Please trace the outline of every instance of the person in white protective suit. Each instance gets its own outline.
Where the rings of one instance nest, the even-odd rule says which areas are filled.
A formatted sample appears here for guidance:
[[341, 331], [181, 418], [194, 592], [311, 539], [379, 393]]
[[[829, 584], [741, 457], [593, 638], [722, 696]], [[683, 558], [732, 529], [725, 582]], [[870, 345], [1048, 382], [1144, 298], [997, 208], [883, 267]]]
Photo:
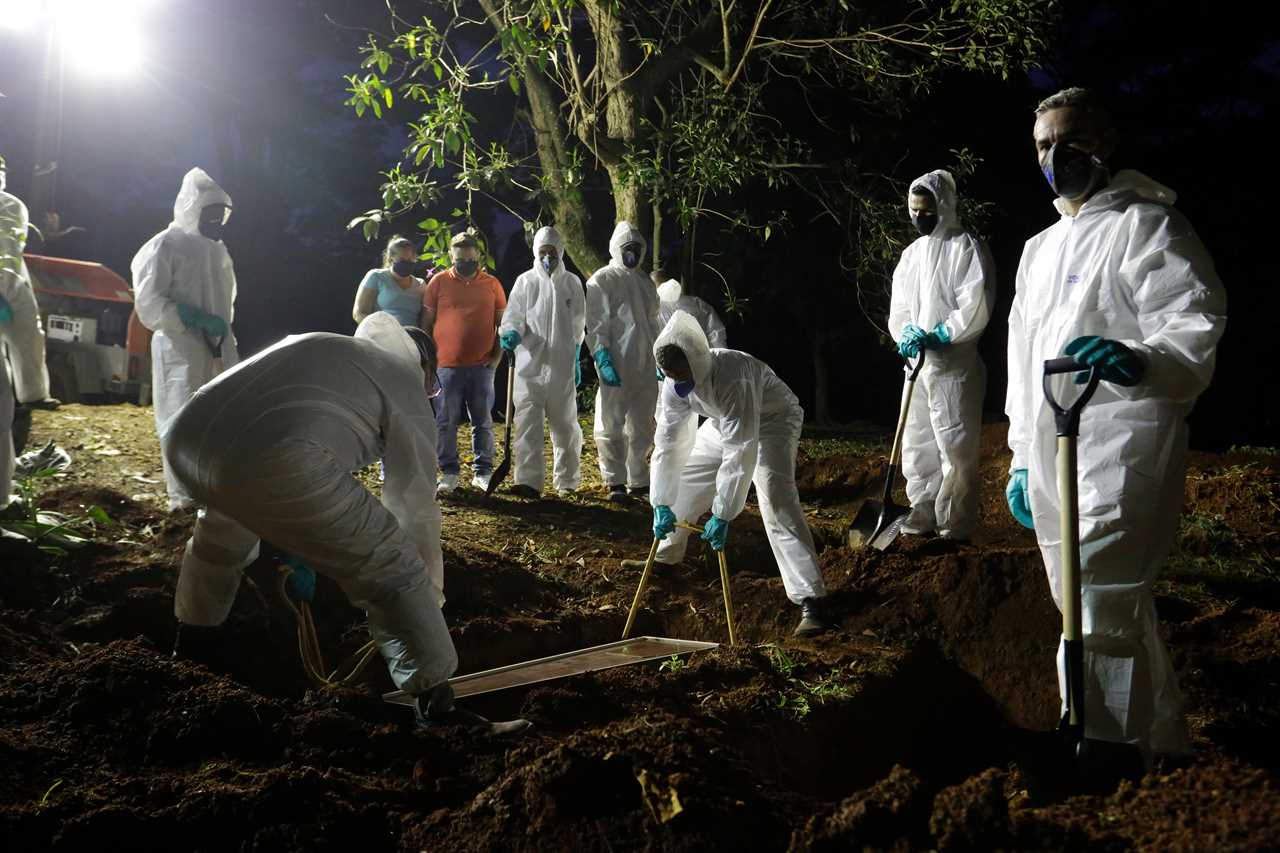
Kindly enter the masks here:
[[[236, 340], [231, 328], [237, 284], [230, 255], [221, 238], [231, 207], [231, 199], [202, 169], [193, 168], [184, 176], [174, 207], [172, 223], [140, 248], [131, 263], [136, 313], [144, 326], [154, 332], [151, 344], [154, 412], [160, 444], [164, 448], [167, 424], [197, 389], [239, 360]], [[194, 504], [166, 462], [164, 469], [170, 511], [190, 508]]]
[[1210, 256], [1185, 218], [1173, 208], [1174, 193], [1142, 174], [1126, 170], [1112, 175], [1104, 164], [1116, 137], [1105, 111], [1084, 89], [1065, 89], [1037, 107], [1034, 135], [1041, 167], [1054, 190], [1061, 219], [1026, 242], [1017, 274], [1017, 288], [1009, 319], [1009, 380], [1006, 407], [1013, 460], [1006, 496], [1015, 518], [1036, 532], [1055, 600], [1061, 608], [1061, 562], [1054, 417], [1042, 394], [1043, 362], [1067, 354], [1100, 370], [1102, 381], [1082, 414], [1078, 443], [1079, 525], [1082, 565], [1085, 737], [1136, 746], [1146, 758], [1190, 751], [1182, 698], [1167, 650], [1159, 635], [1151, 587], [1176, 537], [1183, 498], [1188, 435], [1185, 418], [1212, 376], [1216, 347], [1225, 326], [1226, 297]]
[[888, 327], [902, 356], [913, 358], [928, 350], [911, 402], [903, 438], [902, 463], [911, 510], [901, 529], [906, 534], [938, 533], [949, 539], [969, 540], [977, 524], [979, 491], [978, 474], [981, 421], [987, 371], [977, 351], [978, 341], [987, 324], [993, 300], [995, 277], [984, 244], [960, 226], [955, 185], [950, 173], [937, 169], [913, 181], [908, 194], [908, 214], [921, 235], [905, 249], [894, 273]]
[[564, 268], [564, 240], [554, 228], [546, 225], [535, 234], [533, 244], [534, 263], [532, 269], [521, 274], [513, 285], [499, 330], [501, 347], [514, 354], [514, 493], [533, 498], [542, 493], [545, 472], [543, 430], [544, 415], [550, 426], [553, 455], [553, 486], [562, 494], [573, 493], [581, 484], [580, 466], [583, 438], [577, 414], [576, 388], [582, 382], [579, 354], [584, 335], [586, 305], [583, 284], [578, 277]]
[[[243, 570], [256, 559], [261, 536], [338, 583], [354, 605], [367, 611], [370, 633], [384, 657], [395, 685], [416, 697], [421, 721], [489, 726], [488, 722], [454, 708], [448, 680], [457, 667], [457, 656], [441, 610], [444, 600], [440, 510], [435, 499], [437, 427], [427, 396], [436, 384], [434, 342], [420, 329], [405, 330], [391, 314], [376, 311], [362, 322], [353, 337], [324, 333], [291, 336], [207, 383], [172, 419], [165, 453], [177, 479], [203, 504], [185, 550], [175, 596], [175, 614], [180, 624], [177, 652], [187, 636], [221, 625], [231, 611]], [[349, 473], [382, 458], [386, 465], [381, 504]], [[516, 731], [525, 725], [492, 724], [493, 733]]]
[[[29, 226], [29, 212], [21, 200], [6, 191], [6, 172], [4, 160], [0, 157], [0, 362], [4, 367], [0, 374], [4, 387], [0, 392], [0, 508], [9, 502], [16, 441], [22, 443], [29, 425], [31, 408], [56, 408], [59, 401], [49, 398], [49, 378], [45, 357], [45, 341], [31, 278], [23, 257]], [[15, 409], [21, 422], [15, 424]]]
[[601, 475], [612, 501], [624, 501], [627, 494], [642, 495], [649, 489], [648, 454], [654, 438], [654, 413], [658, 392], [652, 346], [660, 331], [660, 302], [651, 280], [639, 270], [648, 246], [639, 231], [623, 220], [615, 228], [609, 244], [611, 263], [595, 272], [586, 283], [586, 343], [593, 356], [600, 381], [596, 402], [593, 436], [597, 447]]
[[[763, 362], [741, 351], [711, 348], [694, 316], [677, 310], [654, 345], [655, 358], [665, 377], [662, 386], [652, 470], [650, 501], [654, 509], [654, 536], [662, 541], [654, 561], [669, 567], [683, 560], [689, 534], [675, 523], [697, 521], [709, 508], [712, 513], [701, 536], [717, 551], [725, 548], [729, 524], [742, 513], [751, 486], [754, 482], [765, 530], [789, 600], [802, 608], [802, 618], [794, 633], [803, 637], [830, 629], [824, 606], [825, 589], [812, 537], [802, 509], [795, 480], [796, 453], [805, 414], [789, 387]], [[697, 428], [698, 415], [708, 419]]]
[[658, 286], [657, 290], [660, 302], [660, 325], [664, 328], [676, 311], [682, 310], [694, 317], [702, 328], [712, 348], [724, 348], [728, 347], [726, 327], [712, 305], [698, 296], [684, 293], [681, 283], [677, 280], [656, 272], [652, 275]]

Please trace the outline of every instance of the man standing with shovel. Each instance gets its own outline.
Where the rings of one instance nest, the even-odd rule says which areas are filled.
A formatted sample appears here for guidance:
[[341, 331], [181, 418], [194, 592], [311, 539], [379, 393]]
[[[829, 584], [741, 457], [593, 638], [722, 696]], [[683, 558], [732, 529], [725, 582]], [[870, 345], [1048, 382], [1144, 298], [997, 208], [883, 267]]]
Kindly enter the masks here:
[[[1185, 218], [1172, 208], [1174, 193], [1136, 171], [1110, 172], [1105, 164], [1117, 137], [1105, 111], [1085, 89], [1067, 89], [1043, 101], [1037, 109], [1034, 135], [1040, 166], [1056, 195], [1061, 220], [1026, 242], [1017, 275], [1017, 289], [1009, 319], [1009, 380], [1006, 407], [1013, 460], [1006, 496], [1016, 520], [1035, 529], [1056, 603], [1064, 607], [1062, 542], [1078, 534], [1082, 614], [1084, 738], [1131, 746], [1149, 764], [1153, 756], [1185, 754], [1190, 747], [1176, 676], [1159, 631], [1151, 587], [1175, 540], [1182, 505], [1188, 437], [1185, 418], [1212, 376], [1217, 345], [1225, 325], [1225, 294], [1208, 253]], [[1077, 425], [1078, 530], [1061, 530], [1055, 469], [1057, 438], [1054, 415], [1041, 390], [1045, 363], [1066, 354], [1102, 379]], [[1059, 648], [1059, 680], [1064, 702], [1068, 699], [1063, 647]]]
[[[650, 501], [654, 508], [654, 536], [663, 541], [656, 554], [657, 564], [672, 565], [683, 559], [689, 533], [676, 523], [695, 521], [709, 509], [713, 512], [700, 537], [718, 551], [724, 550], [730, 524], [743, 510], [749, 489], [754, 482], [765, 529], [789, 599], [802, 608], [802, 617], [793, 635], [810, 636], [831, 629], [824, 605], [826, 592], [811, 534], [801, 506], [795, 480], [795, 460], [804, 414], [794, 394], [765, 363], [741, 351], [709, 348], [703, 329], [690, 314], [677, 310], [652, 348], [660, 371], [664, 372], [651, 473]], [[643, 561], [624, 561], [624, 567], [643, 566]], [[708, 419], [697, 428], [697, 415]]]
[[908, 196], [908, 215], [921, 236], [908, 246], [894, 272], [889, 327], [903, 358], [915, 358], [923, 348], [930, 350], [908, 409], [902, 440], [902, 462], [911, 509], [900, 530], [908, 534], [934, 533], [957, 541], [971, 538], [978, 515], [978, 469], [982, 407], [987, 372], [977, 350], [977, 342], [988, 322], [994, 287], [994, 276], [983, 244], [959, 225], [955, 184], [948, 172], [936, 169], [912, 182]]

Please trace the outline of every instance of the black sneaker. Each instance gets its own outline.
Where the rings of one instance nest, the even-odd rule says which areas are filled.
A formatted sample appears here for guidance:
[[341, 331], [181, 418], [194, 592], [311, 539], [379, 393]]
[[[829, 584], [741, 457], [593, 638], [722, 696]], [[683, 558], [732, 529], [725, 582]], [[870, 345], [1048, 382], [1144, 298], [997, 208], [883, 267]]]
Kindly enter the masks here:
[[637, 487], [627, 487], [627, 493], [634, 497], [647, 497], [650, 491], [649, 486], [639, 486]]
[[518, 497], [530, 499], [538, 499], [542, 494], [537, 490], [527, 485], [521, 484], [517, 484], [510, 487], [507, 491], [511, 494]]
[[834, 626], [826, 612], [825, 599], [814, 597], [803, 600], [801, 604], [802, 612], [801, 620], [793, 631], [793, 637], [811, 637], [831, 630]]
[[532, 727], [532, 723], [523, 719], [493, 723], [480, 715], [458, 708], [454, 703], [454, 691], [448, 682], [442, 682], [416, 698], [414, 708], [418, 725], [426, 730], [447, 726], [461, 726], [476, 734], [492, 736], [506, 736], [520, 734]]
[[608, 500], [617, 503], [621, 503], [627, 501], [627, 492], [626, 487], [622, 484], [609, 485], [608, 492]]

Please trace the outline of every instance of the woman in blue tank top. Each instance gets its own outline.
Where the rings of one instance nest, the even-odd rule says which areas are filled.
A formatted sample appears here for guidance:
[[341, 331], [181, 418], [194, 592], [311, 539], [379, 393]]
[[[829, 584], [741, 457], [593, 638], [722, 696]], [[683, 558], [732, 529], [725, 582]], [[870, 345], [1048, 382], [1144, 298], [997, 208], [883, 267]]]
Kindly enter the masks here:
[[413, 275], [418, 269], [417, 252], [412, 242], [398, 234], [390, 239], [383, 254], [383, 268], [371, 270], [366, 274], [358, 288], [353, 309], [353, 318], [358, 323], [373, 312], [384, 311], [392, 315], [404, 326], [420, 326], [425, 285], [424, 278]]

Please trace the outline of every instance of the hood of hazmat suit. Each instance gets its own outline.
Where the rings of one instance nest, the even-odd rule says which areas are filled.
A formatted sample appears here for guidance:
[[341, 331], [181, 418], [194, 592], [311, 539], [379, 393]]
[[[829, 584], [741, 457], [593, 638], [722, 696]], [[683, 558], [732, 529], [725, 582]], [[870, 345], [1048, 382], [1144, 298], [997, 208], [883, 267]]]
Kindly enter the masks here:
[[42, 400], [49, 396], [49, 381], [45, 357], [45, 341], [40, 319], [40, 311], [33, 291], [30, 274], [23, 258], [29, 227], [29, 216], [27, 206], [14, 195], [0, 190], [0, 295], [14, 312], [11, 322], [0, 326], [0, 342], [8, 348], [14, 371], [13, 382], [17, 402], [24, 403]]
[[681, 283], [674, 279], [670, 279], [660, 285], [657, 289], [660, 301], [660, 322], [664, 328], [672, 316], [678, 309], [691, 314], [699, 323], [707, 337], [709, 345], [713, 348], [727, 348], [727, 333], [724, 325], [716, 311], [709, 303], [697, 296], [684, 293]]
[[609, 243], [611, 262], [591, 276], [586, 285], [587, 318], [586, 341], [592, 354], [603, 348], [608, 349], [625, 390], [628, 385], [637, 386], [643, 381], [652, 381], [655, 371], [651, 348], [660, 330], [659, 299], [651, 280], [636, 267], [629, 269], [622, 264], [622, 247], [631, 241], [641, 245], [641, 264], [647, 251], [647, 243], [639, 231], [623, 220], [617, 224]]
[[[1055, 600], [1060, 599], [1061, 575], [1054, 419], [1041, 390], [1043, 361], [1062, 355], [1069, 342], [1090, 334], [1117, 340], [1137, 353], [1146, 368], [1142, 380], [1131, 388], [1103, 381], [1081, 417], [1077, 452], [1085, 647], [1087, 737], [1135, 744], [1147, 752], [1178, 753], [1188, 749], [1181, 697], [1166, 649], [1157, 632], [1151, 585], [1174, 543], [1183, 499], [1187, 444], [1186, 416], [1213, 374], [1217, 345], [1226, 323], [1226, 295], [1209, 255], [1187, 220], [1173, 208], [1174, 192], [1139, 173], [1122, 170], [1072, 217], [1066, 215], [1026, 243], [1017, 274], [1017, 288], [1009, 318], [1009, 375], [1006, 405], [1014, 469], [1028, 468], [1029, 502]], [[1068, 376], [1057, 384], [1057, 393], [1067, 400], [1076, 392]]]
[[354, 334], [354, 338], [372, 341], [382, 349], [419, 374], [423, 375], [421, 354], [417, 345], [396, 318], [388, 312], [380, 311], [369, 315], [358, 326]]
[[[564, 267], [564, 240], [553, 227], [545, 226], [535, 233], [533, 244], [533, 266], [519, 276], [513, 285], [500, 328], [501, 333], [516, 331], [521, 337], [515, 352], [517, 378], [559, 389], [573, 386], [575, 360], [584, 337], [586, 303], [582, 281]], [[538, 253], [545, 246], [552, 246], [559, 261], [552, 273], [548, 274], [539, 262]]]
[[[223, 369], [239, 361], [235, 335], [230, 331], [237, 285], [231, 258], [225, 243], [201, 236], [198, 226], [201, 208], [209, 204], [230, 204], [230, 198], [202, 169], [194, 168], [185, 175], [174, 205], [174, 219], [169, 226], [142, 246], [131, 262], [136, 311], [142, 324], [155, 333], [152, 340], [153, 396], [158, 433], [163, 444], [165, 425], [197, 389]], [[178, 305], [187, 305], [224, 320], [229, 331], [220, 342], [207, 337], [199, 328], [187, 328], [182, 321]], [[165, 468], [171, 510], [192, 504], [190, 498]]]
[[804, 412], [792, 391], [765, 363], [741, 351], [710, 348], [698, 320], [684, 311], [676, 311], [654, 345], [654, 354], [665, 345], [679, 346], [689, 362], [695, 383], [692, 392], [682, 399], [675, 391], [675, 381], [668, 377], [661, 383], [651, 480], [651, 504], [673, 506], [679, 493], [681, 475], [693, 447], [697, 415], [709, 418], [723, 451], [723, 461], [716, 479], [716, 492], [711, 511], [727, 522], [741, 514], [756, 467], [759, 444], [762, 436], [799, 434]]
[[911, 188], [929, 189], [936, 201], [938, 224], [930, 235], [919, 237], [906, 247], [894, 272], [888, 330], [896, 343], [900, 341], [903, 329], [909, 322], [931, 333], [940, 323], [944, 325], [949, 336], [949, 345], [929, 353], [923, 374], [970, 368], [977, 357], [977, 343], [988, 322], [994, 297], [995, 274], [986, 245], [960, 226], [956, 189], [951, 175], [943, 170], [935, 170], [912, 181]]

